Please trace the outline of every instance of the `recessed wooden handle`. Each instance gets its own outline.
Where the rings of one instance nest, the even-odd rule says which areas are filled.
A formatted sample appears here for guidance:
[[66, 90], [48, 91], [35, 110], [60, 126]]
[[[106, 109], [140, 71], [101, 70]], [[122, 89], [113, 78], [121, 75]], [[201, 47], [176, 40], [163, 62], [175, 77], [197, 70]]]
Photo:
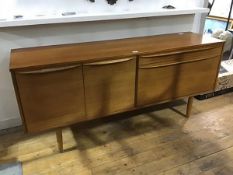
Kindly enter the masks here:
[[126, 58], [122, 59], [118, 59], [114, 60], [102, 61], [97, 62], [89, 63], [84, 64], [84, 66], [97, 66], [106, 65], [120, 63], [129, 61], [133, 59], [134, 58]]
[[61, 71], [66, 70], [72, 69], [81, 66], [79, 65], [75, 65], [71, 66], [61, 67], [52, 68], [48, 68], [36, 70], [28, 71], [17, 72], [17, 73], [22, 74], [37, 74], [48, 73]]
[[200, 61], [211, 59], [213, 59], [216, 57], [210, 57], [208, 58], [197, 59], [193, 60], [183, 61], [171, 63], [158, 65], [150, 66], [146, 66], [138, 67], [141, 69], [149, 69], [153, 68], [164, 67], [176, 65], [188, 63]]
[[195, 52], [209, 50], [214, 48], [212, 47], [208, 47], [206, 48], [198, 49], [194, 49], [182, 51], [171, 52], [167, 53], [163, 53], [159, 54], [149, 55], [141, 56], [141, 58], [145, 58], [160, 57], [173, 55], [186, 53], [191, 52]]

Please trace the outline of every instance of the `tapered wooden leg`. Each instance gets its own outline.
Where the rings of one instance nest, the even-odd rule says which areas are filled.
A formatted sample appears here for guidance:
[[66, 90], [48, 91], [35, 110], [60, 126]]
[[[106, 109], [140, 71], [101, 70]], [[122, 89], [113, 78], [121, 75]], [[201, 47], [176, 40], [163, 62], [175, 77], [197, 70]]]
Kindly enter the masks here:
[[63, 140], [62, 133], [62, 129], [58, 129], [56, 132], [56, 135], [58, 147], [60, 153], [64, 152], [63, 151]]
[[188, 100], [186, 112], [186, 117], [188, 117], [189, 118], [191, 114], [193, 101], [193, 97], [189, 97]]

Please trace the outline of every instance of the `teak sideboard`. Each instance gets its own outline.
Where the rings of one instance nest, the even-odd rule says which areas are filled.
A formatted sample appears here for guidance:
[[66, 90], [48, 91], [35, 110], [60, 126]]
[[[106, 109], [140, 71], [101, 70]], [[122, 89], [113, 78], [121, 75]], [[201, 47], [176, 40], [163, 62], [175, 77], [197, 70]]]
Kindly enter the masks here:
[[187, 108], [187, 118], [190, 114], [192, 101], [194, 95], [214, 90], [216, 83], [224, 42], [219, 40], [204, 37], [198, 34], [190, 33], [178, 33], [163, 35], [132, 38], [76, 44], [71, 44], [30, 48], [15, 49], [11, 51], [10, 69], [21, 115], [25, 128], [26, 132], [37, 132], [57, 128], [57, 138], [59, 150], [63, 151], [62, 132], [61, 128], [78, 122], [90, 120], [155, 104], [169, 101], [189, 96]]

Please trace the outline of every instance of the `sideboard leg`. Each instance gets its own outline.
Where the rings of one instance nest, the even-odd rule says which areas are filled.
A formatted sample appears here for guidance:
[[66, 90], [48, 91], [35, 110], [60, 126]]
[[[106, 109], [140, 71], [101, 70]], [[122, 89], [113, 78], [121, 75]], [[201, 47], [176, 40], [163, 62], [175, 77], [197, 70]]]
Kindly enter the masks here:
[[188, 100], [186, 112], [186, 117], [190, 118], [188, 117], [190, 117], [192, 108], [193, 100], [194, 97], [189, 97]]
[[62, 133], [62, 129], [61, 128], [57, 130], [56, 133], [57, 142], [59, 151], [61, 154], [63, 151], [63, 140]]

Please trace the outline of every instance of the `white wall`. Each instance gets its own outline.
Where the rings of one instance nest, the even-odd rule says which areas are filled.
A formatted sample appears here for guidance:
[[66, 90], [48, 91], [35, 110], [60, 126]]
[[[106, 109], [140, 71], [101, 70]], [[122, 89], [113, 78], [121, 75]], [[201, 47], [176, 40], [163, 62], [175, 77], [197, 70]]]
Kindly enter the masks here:
[[[21, 122], [11, 79], [9, 69], [10, 50], [14, 48], [28, 47], [59, 44], [70, 43], [76, 43], [88, 41], [122, 38], [128, 37], [152, 35], [168, 33], [193, 31], [194, 16], [190, 15], [186, 15], [184, 16], [177, 16], [153, 18], [130, 19], [126, 20], [107, 21], [97, 22], [78, 23], [66, 24], [47, 25], [6, 28], [0, 28], [0, 129], [11, 127], [21, 124]], [[33, 2], [30, 0], [20, 0], [19, 2], [26, 2], [24, 1]], [[37, 2], [45, 2], [45, 0], [41, 0]], [[65, 0], [68, 1], [75, 1], [73, 0]]]
[[[198, 33], [203, 33], [204, 29], [205, 21], [207, 14], [196, 14], [195, 19], [193, 26], [193, 32]], [[207, 7], [208, 5], [208, 0], [199, 0], [199, 3], [198, 0], [196, 5], [200, 7]]]

